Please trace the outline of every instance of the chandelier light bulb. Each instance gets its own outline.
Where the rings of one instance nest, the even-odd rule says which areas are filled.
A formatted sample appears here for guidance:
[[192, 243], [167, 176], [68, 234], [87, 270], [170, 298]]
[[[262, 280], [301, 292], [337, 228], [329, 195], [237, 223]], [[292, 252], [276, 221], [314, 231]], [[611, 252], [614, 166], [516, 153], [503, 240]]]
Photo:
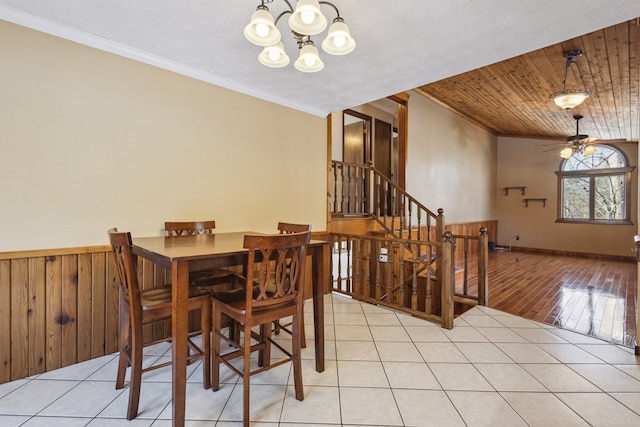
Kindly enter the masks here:
[[313, 23], [315, 16], [314, 12], [310, 10], [302, 10], [300, 14], [301, 21], [308, 25]]
[[344, 47], [345, 43], [346, 43], [346, 39], [344, 35], [335, 35], [337, 36], [333, 37], [333, 43], [336, 47], [340, 48]]
[[279, 51], [275, 49], [270, 49], [272, 50], [268, 50], [268, 55], [269, 59], [273, 61], [278, 61], [276, 60], [280, 59], [281, 55]]
[[269, 31], [269, 28], [267, 24], [263, 22], [260, 22], [256, 24], [255, 29], [257, 35], [263, 38], [267, 36]]

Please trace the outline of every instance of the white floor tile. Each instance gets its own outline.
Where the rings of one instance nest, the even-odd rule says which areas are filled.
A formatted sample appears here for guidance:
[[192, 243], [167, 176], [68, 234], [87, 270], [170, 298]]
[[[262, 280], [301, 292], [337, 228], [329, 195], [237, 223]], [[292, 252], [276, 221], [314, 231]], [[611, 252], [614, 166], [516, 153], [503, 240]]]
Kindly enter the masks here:
[[502, 397], [514, 408], [530, 427], [547, 427], [551, 426], [558, 427], [562, 426], [567, 427], [588, 427], [588, 425], [583, 419], [551, 393], [538, 393], [508, 392], [506, 393], [501, 393]]
[[449, 391], [447, 393], [456, 408], [459, 412], [466, 423], [470, 427], [494, 427], [496, 426], [525, 427], [526, 423], [497, 392], [480, 392], [458, 391]]
[[595, 427], [615, 427], [640, 425], [640, 415], [633, 412], [625, 406], [607, 394], [601, 393], [562, 393], [557, 395], [564, 403], [576, 412], [591, 425]]
[[353, 424], [369, 426], [379, 425], [390, 426], [402, 426], [403, 424], [401, 416], [392, 393], [391, 389], [361, 388], [341, 387], [340, 392], [340, 400], [342, 421], [346, 424]]
[[403, 421], [405, 426], [428, 427], [464, 427], [465, 423], [447, 396], [444, 391], [426, 390], [410, 390], [394, 389], [393, 392], [401, 412]]

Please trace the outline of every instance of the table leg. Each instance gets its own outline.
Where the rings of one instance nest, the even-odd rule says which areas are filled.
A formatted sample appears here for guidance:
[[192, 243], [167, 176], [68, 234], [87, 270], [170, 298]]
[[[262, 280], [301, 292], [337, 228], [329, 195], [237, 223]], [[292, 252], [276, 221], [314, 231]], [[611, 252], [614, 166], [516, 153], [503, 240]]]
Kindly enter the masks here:
[[171, 271], [172, 299], [172, 399], [173, 427], [184, 427], [185, 423], [186, 391], [187, 342], [188, 334], [188, 263], [184, 261], [173, 261]]
[[316, 368], [317, 372], [323, 372], [325, 368], [324, 315], [324, 294], [328, 288], [327, 284], [328, 276], [329, 244], [314, 245], [312, 253], [313, 297], [314, 325]]

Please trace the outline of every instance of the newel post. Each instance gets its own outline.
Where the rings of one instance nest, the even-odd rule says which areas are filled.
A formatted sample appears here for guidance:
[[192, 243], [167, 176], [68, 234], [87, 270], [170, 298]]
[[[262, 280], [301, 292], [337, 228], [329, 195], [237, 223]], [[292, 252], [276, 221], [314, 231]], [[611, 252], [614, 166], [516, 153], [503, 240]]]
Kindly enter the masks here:
[[454, 313], [454, 294], [455, 288], [453, 258], [453, 249], [454, 251], [453, 237], [451, 232], [445, 232], [443, 236], [441, 248], [442, 254], [440, 261], [441, 275], [441, 311], [442, 327], [448, 329], [453, 329]]
[[488, 279], [488, 236], [486, 227], [481, 227], [478, 242], [478, 305], [487, 306], [489, 302], [488, 287], [489, 282]]

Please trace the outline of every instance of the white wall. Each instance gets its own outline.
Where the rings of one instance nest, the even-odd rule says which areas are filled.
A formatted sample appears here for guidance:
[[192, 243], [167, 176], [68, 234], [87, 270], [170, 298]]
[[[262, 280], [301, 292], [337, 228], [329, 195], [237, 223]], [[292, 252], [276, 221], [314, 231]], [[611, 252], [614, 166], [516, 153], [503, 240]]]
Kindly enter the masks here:
[[[558, 179], [555, 172], [559, 170], [561, 160], [559, 153], [562, 143], [546, 140], [511, 138], [498, 138], [498, 174], [497, 205], [499, 225], [498, 244], [507, 246], [514, 235], [520, 235], [520, 240], [513, 242], [513, 246], [584, 253], [623, 256], [628, 257], [633, 255], [630, 250], [633, 246], [633, 236], [637, 231], [637, 225], [608, 225], [556, 223], [558, 208]], [[631, 204], [631, 218], [634, 222], [638, 218], [636, 198], [638, 194], [637, 179], [637, 169], [632, 173]], [[631, 166], [637, 166], [638, 157], [637, 146], [620, 145], [615, 146], [625, 152]], [[517, 191], [511, 191], [505, 197], [503, 187], [522, 186], [526, 187], [524, 197]], [[528, 209], [522, 200], [526, 198], [546, 198], [546, 207], [538, 202], [530, 203]]]
[[218, 231], [275, 231], [277, 220], [311, 223], [314, 230], [326, 229], [326, 120], [272, 104], [176, 74], [0, 21], [0, 50], [3, 64], [0, 68], [0, 150], [2, 162], [0, 169], [0, 252], [107, 244], [106, 230], [115, 225], [138, 236], [161, 234], [164, 220], [216, 219]]
[[434, 212], [440, 208], [444, 208], [445, 222], [450, 223], [460, 223], [496, 219], [495, 203], [496, 173], [496, 137], [450, 111], [417, 93], [411, 91], [408, 120], [409, 124], [407, 170], [407, 191]]

